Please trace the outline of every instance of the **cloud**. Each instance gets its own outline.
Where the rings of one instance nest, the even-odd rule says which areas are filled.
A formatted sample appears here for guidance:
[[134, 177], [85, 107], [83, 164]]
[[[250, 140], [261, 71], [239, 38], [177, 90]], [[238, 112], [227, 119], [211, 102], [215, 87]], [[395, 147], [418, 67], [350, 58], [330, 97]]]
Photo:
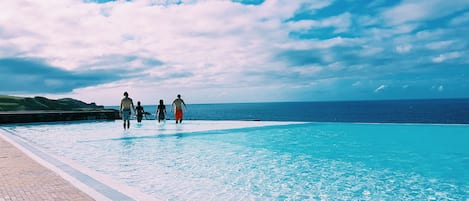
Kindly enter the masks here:
[[351, 24], [351, 14], [349, 13], [343, 13], [343, 14], [336, 16], [331, 17], [320, 21], [319, 25], [321, 26], [319, 27], [334, 27], [335, 29], [334, 33], [339, 33], [348, 31]]
[[446, 41], [442, 41], [432, 42], [426, 45], [427, 48], [433, 50], [445, 49], [446, 48], [453, 44], [455, 42], [452, 40], [448, 40]]
[[456, 26], [460, 25], [467, 24], [469, 23], [469, 12], [465, 12], [465, 13], [452, 19], [450, 22], [451, 25]]
[[428, 0], [424, 1], [416, 0], [403, 0], [402, 3], [384, 12], [383, 16], [387, 23], [392, 25], [396, 25], [405, 23], [416, 22], [431, 20], [446, 16], [452, 13], [457, 12], [463, 10], [467, 7], [467, 1], [463, 0], [459, 1], [435, 0]]
[[71, 92], [73, 89], [95, 85], [118, 80], [124, 77], [107, 71], [96, 71], [76, 72], [68, 71], [55, 67], [49, 65], [40, 61], [28, 59], [12, 58], [2, 58], [0, 61], [0, 77], [2, 81], [0, 92], [5, 93], [35, 93], [39, 92], [50, 93], [58, 93]]
[[373, 91], [376, 93], [383, 91], [386, 87], [386, 85], [381, 85]]
[[412, 48], [412, 46], [407, 44], [408, 45], [401, 45], [396, 47], [396, 51], [399, 53], [405, 53], [409, 52]]
[[117, 69], [115, 70], [121, 69], [132, 70], [138, 73], [138, 71], [161, 66], [165, 64], [163, 62], [155, 58], [144, 58], [132, 55], [101, 55], [103, 56], [98, 56], [91, 59], [85, 64], [79, 67], [82, 68], [95, 70], [96, 69]]
[[451, 53], [447, 53], [441, 54], [438, 56], [431, 58], [432, 62], [437, 63], [443, 62], [447, 60], [459, 58], [461, 55], [461, 53], [459, 52], [449, 52]]
[[441, 93], [442, 92], [444, 92], [444, 86], [442, 85], [433, 85], [432, 87], [431, 85], [431, 90], [434, 90]]
[[362, 83], [359, 81], [357, 81], [352, 84], [353, 87], [357, 87], [361, 85]]
[[[175, 91], [188, 93], [204, 102], [216, 97], [198, 93], [222, 92], [237, 100], [257, 92], [268, 102], [270, 93], [273, 98], [288, 97], [292, 94], [309, 94], [293, 98], [310, 100], [340, 98], [344, 99], [355, 98], [363, 99], [372, 90], [380, 91], [386, 88], [386, 94], [402, 97], [408, 95], [388, 86], [409, 86], [407, 94], [416, 89], [426, 90], [435, 83], [440, 83], [446, 87], [462, 94], [469, 72], [465, 67], [469, 61], [467, 55], [468, 42], [466, 34], [469, 30], [467, 23], [467, 0], [444, 1], [440, 0], [416, 1], [412, 0], [359, 2], [354, 1], [268, 0], [253, 0], [216, 1], [208, 0], [146, 0], [124, 1], [93, 0], [79, 1], [74, 0], [48, 1], [21, 0], [17, 1], [0, 1], [0, 59], [21, 61], [26, 66], [43, 67], [43, 73], [21, 73], [9, 69], [2, 76], [19, 77], [9, 88], [40, 93], [62, 93], [82, 98], [92, 94], [106, 101], [102, 93], [120, 94], [122, 88], [152, 100], [155, 93], [171, 97]], [[320, 93], [321, 89], [329, 91], [337, 90], [343, 97]], [[461, 87], [454, 87], [453, 77], [462, 82]], [[311, 96], [312, 92], [317, 92], [319, 96]]]
[[332, 38], [340, 38], [340, 34], [348, 32], [352, 23], [351, 20], [353, 16], [349, 13], [342, 13], [342, 14], [318, 20], [319, 19], [293, 19], [287, 22], [288, 27], [290, 31], [289, 35], [294, 37], [303, 38], [331, 39]]

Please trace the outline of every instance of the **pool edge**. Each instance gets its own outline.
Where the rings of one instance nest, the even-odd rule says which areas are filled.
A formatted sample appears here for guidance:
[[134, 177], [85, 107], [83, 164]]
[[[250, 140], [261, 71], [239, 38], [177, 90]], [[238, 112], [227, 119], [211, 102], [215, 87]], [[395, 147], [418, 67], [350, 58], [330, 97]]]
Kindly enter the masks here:
[[[130, 190], [132, 188], [127, 186], [123, 189], [118, 188], [114, 185], [110, 185], [110, 181], [104, 182], [102, 178], [98, 179], [95, 175], [89, 175], [91, 170], [85, 170], [81, 167], [77, 169], [76, 164], [70, 164], [70, 161], [64, 163], [64, 159], [57, 159], [60, 157], [53, 156], [45, 152], [39, 148], [14, 135], [11, 131], [0, 127], [0, 137], [31, 159], [47, 169], [53, 172], [76, 188], [92, 198], [96, 200], [115, 200], [117, 197], [120, 200], [160, 200], [156, 198], [152, 198], [145, 194], [138, 192], [134, 189]], [[105, 192], [98, 192], [103, 191]]]

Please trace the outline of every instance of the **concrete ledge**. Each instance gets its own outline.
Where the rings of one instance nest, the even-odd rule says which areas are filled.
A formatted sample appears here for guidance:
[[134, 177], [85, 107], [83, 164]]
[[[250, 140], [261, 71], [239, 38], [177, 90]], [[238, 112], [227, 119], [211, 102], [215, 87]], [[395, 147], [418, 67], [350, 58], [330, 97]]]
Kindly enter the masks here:
[[120, 118], [118, 110], [101, 110], [99, 111], [20, 111], [4, 112], [0, 112], [0, 124], [15, 123], [20, 123], [43, 122], [66, 121], [83, 120], [114, 120]]

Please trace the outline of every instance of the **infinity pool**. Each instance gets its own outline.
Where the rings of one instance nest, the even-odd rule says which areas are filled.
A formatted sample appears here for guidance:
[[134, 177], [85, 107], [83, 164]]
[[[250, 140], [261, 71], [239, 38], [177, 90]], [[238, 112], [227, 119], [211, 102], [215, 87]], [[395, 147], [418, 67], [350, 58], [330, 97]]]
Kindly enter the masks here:
[[469, 125], [391, 124], [313, 123], [230, 121], [187, 121], [180, 125], [169, 122], [159, 125], [154, 121], [145, 121], [140, 125], [133, 123], [131, 130], [123, 131], [121, 121], [48, 124], [38, 124], [1, 126], [4, 130], [51, 155], [59, 156], [134, 188], [152, 197], [165, 200], [469, 200]]

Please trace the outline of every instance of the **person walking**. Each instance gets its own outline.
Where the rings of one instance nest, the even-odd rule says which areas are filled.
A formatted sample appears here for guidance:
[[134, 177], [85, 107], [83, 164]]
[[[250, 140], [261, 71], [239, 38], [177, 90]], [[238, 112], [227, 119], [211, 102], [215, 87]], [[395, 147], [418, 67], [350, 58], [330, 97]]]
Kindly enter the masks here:
[[165, 120], [166, 108], [163, 102], [163, 100], [161, 100], [160, 99], [159, 104], [157, 107], [157, 114], [158, 122], [159, 124], [161, 120]]
[[145, 113], [144, 109], [141, 105], [141, 103], [139, 100], [137, 103], [136, 112], [137, 122], [140, 123], [141, 123], [141, 122], [143, 118], [144, 113]]
[[180, 124], [181, 122], [182, 124], [183, 117], [183, 113], [182, 106], [183, 104], [187, 112], [187, 107], [185, 103], [181, 98], [181, 96], [179, 93], [177, 96], [177, 99], [174, 100], [171, 107], [171, 112], [173, 112], [173, 107], [175, 110], [174, 109], [175, 113], [176, 124], [178, 124], [178, 120]]
[[135, 108], [132, 99], [128, 97], [128, 93], [126, 92], [123, 93], [124, 97], [121, 101], [120, 108], [121, 115], [123, 120], [124, 131], [127, 127], [128, 130], [130, 127], [130, 120], [131, 114], [131, 110], [132, 108], [135, 114]]

